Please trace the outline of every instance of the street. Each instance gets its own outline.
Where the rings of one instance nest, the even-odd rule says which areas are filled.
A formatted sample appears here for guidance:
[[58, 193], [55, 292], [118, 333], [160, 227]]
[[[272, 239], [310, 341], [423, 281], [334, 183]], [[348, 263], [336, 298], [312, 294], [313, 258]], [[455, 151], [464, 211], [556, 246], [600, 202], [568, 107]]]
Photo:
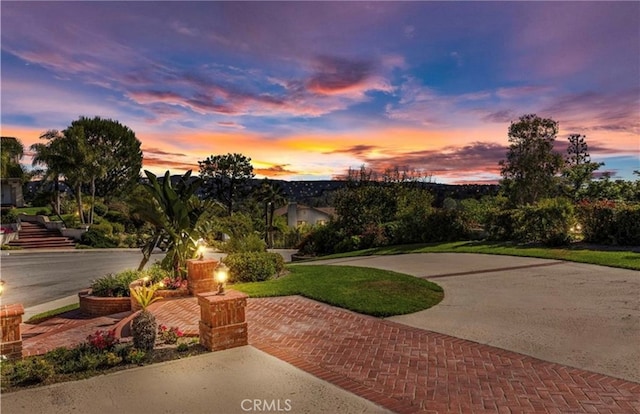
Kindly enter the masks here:
[[[101, 250], [79, 250], [54, 252], [22, 251], [14, 252], [4, 250], [0, 256], [0, 277], [5, 282], [4, 293], [0, 299], [3, 304], [20, 303], [26, 308], [77, 294], [81, 290], [90, 286], [93, 280], [110, 273], [116, 273], [126, 269], [137, 269], [142, 257], [140, 250], [136, 249]], [[147, 267], [164, 257], [164, 253], [158, 250], [153, 253]], [[296, 250], [283, 250], [271, 250], [280, 253], [287, 262], [291, 260], [291, 256]], [[207, 251], [204, 257], [219, 260], [225, 254]]]
[[[72, 295], [89, 286], [93, 280], [109, 273], [114, 273], [127, 269], [136, 269], [143, 257], [139, 249], [111, 251], [106, 250], [94, 251], [50, 252], [43, 253], [31, 251], [27, 253], [21, 252], [16, 253], [4, 252], [0, 258], [1, 279], [5, 282], [2, 298], [2, 304], [21, 303], [25, 308]], [[153, 255], [150, 264], [157, 260], [161, 260], [163, 256], [161, 252]]]

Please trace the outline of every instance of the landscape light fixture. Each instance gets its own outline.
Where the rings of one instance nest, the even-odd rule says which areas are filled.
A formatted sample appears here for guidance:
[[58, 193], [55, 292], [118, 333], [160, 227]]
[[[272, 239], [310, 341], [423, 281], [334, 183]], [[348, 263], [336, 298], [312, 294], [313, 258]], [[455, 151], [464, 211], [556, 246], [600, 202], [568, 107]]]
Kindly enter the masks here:
[[206, 246], [206, 242], [203, 238], [199, 238], [196, 242], [197, 250], [197, 254], [198, 260], [203, 260], [204, 258], [204, 254]]
[[4, 286], [5, 282], [4, 280], [0, 280], [0, 295], [1, 297], [4, 291]]
[[228, 278], [229, 269], [224, 263], [220, 262], [214, 271], [215, 279], [218, 284], [218, 290], [217, 295], [225, 295], [225, 284]]

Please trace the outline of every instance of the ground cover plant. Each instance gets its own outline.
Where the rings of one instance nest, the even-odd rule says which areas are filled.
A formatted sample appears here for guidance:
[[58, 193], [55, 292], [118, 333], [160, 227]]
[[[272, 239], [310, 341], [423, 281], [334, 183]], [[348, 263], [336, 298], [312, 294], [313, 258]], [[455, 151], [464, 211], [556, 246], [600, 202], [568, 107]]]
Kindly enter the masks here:
[[325, 256], [322, 259], [376, 255], [387, 255], [417, 253], [471, 253], [504, 255], [562, 260], [613, 267], [640, 270], [640, 253], [637, 248], [619, 248], [576, 244], [560, 248], [554, 248], [499, 242], [475, 241], [432, 244], [418, 244], [387, 246]]
[[329, 304], [372, 316], [384, 317], [415, 312], [429, 308], [440, 302], [444, 296], [442, 288], [434, 283], [408, 275], [379, 269], [346, 266], [288, 265], [289, 274], [279, 278], [261, 282], [236, 284], [232, 287], [253, 297], [300, 295]]
[[99, 330], [88, 336], [85, 342], [70, 348], [60, 347], [44, 354], [14, 361], [2, 361], [0, 365], [2, 392], [6, 393], [24, 388], [77, 380], [139, 366], [178, 359], [201, 354], [208, 351], [198, 343], [197, 338], [184, 338], [178, 335], [179, 329], [175, 327], [171, 327], [168, 332], [175, 332], [175, 342], [172, 334], [165, 338], [153, 350], [145, 351], [135, 348], [132, 343], [120, 343], [112, 331]]

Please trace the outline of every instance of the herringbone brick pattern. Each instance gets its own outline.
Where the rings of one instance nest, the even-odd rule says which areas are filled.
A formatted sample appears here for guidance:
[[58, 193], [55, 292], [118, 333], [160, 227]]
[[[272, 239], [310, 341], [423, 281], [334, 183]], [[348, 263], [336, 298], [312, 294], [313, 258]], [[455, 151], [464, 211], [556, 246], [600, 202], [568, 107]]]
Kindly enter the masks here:
[[35, 325], [26, 324], [22, 324], [21, 327], [23, 342], [23, 356], [41, 355], [58, 347], [72, 347], [85, 341], [88, 335], [95, 333], [96, 330], [110, 330], [115, 328], [118, 322], [127, 316], [129, 312], [100, 317], [89, 317], [82, 315], [78, 310], [67, 312], [60, 316], [52, 318], [48, 320]]
[[417, 329], [331, 307], [300, 297], [250, 299], [247, 310], [250, 344], [317, 376], [400, 413], [424, 412], [449, 413], [640, 413], [640, 384], [540, 360], [531, 357], [453, 337]]
[[[640, 413], [640, 384], [540, 360], [520, 354], [343, 310], [300, 297], [249, 299], [247, 309], [250, 344], [303, 370], [398, 413], [619, 413]], [[23, 329], [23, 347], [28, 355], [80, 342], [97, 329], [110, 329], [125, 322], [126, 313], [107, 317], [87, 319], [77, 315], [53, 318], [45, 323]], [[200, 311], [195, 297], [156, 302], [150, 308], [160, 323], [197, 335]]]

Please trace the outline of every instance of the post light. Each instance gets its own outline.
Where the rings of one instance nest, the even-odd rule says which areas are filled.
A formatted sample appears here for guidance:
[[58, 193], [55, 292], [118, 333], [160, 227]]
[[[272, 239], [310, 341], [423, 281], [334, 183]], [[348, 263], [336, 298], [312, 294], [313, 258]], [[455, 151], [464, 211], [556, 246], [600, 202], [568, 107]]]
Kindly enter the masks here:
[[0, 280], [0, 295], [1, 297], [4, 291], [4, 286], [5, 282], [4, 280]]
[[144, 276], [142, 279], [143, 282], [143, 286], [146, 287], [148, 282], [149, 282], [149, 276]]
[[197, 256], [199, 260], [203, 260], [204, 258], [204, 254], [206, 246], [206, 242], [203, 238], [199, 238], [196, 242], [197, 250]]
[[218, 283], [218, 290], [217, 295], [225, 295], [225, 284], [228, 279], [228, 274], [229, 270], [227, 266], [221, 261], [215, 269], [214, 273], [216, 282]]

